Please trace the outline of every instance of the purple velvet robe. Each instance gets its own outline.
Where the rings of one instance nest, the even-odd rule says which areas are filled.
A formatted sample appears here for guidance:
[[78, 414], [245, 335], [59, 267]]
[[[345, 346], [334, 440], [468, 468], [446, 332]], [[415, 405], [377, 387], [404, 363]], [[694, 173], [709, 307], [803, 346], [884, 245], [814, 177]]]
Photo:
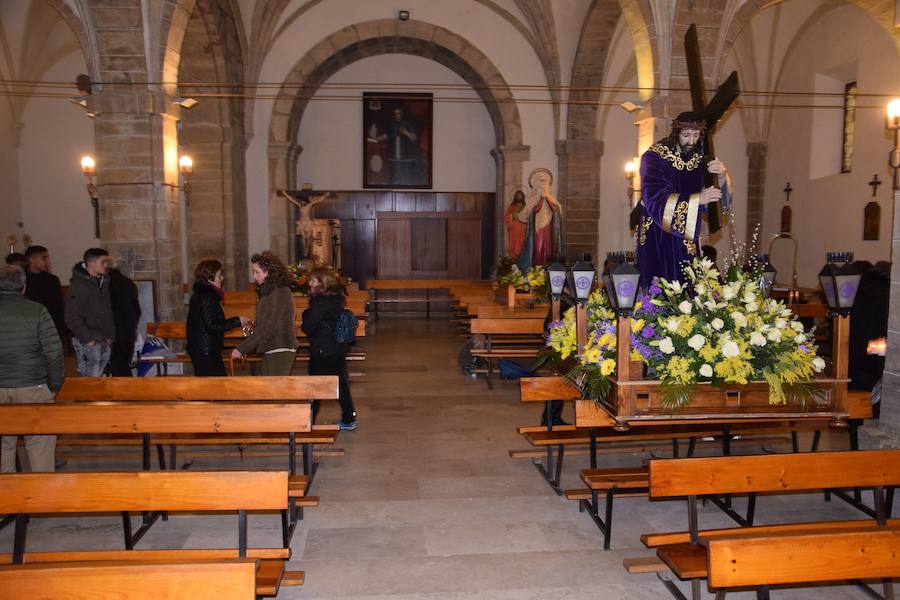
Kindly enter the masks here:
[[[699, 204], [699, 192], [703, 189], [706, 166], [700, 153], [693, 153], [683, 156], [658, 143], [646, 151], [641, 158], [642, 215], [636, 232], [638, 267], [641, 273], [640, 286], [647, 288], [655, 277], [683, 281], [682, 264], [700, 254], [700, 243], [701, 217], [707, 208]], [[723, 188], [723, 208], [727, 208], [731, 200], [727, 183]]]

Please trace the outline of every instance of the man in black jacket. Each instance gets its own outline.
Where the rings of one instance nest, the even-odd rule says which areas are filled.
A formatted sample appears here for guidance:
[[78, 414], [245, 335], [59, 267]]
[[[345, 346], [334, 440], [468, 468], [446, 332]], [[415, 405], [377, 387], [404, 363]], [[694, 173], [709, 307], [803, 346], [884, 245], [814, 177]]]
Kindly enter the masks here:
[[137, 334], [137, 328], [141, 315], [137, 285], [117, 268], [109, 270], [109, 291], [116, 335], [112, 344], [109, 365], [110, 375], [115, 376], [132, 376], [132, 369], [131, 365]]
[[115, 338], [115, 329], [109, 290], [108, 271], [110, 258], [106, 250], [99, 248], [92, 248], [85, 251], [84, 262], [74, 265], [65, 310], [66, 324], [72, 335], [72, 340], [78, 361], [78, 369], [82, 376], [91, 377], [98, 377], [102, 375], [108, 362], [112, 343]]
[[46, 307], [53, 320], [60, 338], [64, 337], [66, 333], [63, 298], [60, 280], [52, 272], [48, 249], [44, 246], [34, 245], [27, 248], [25, 255], [28, 264], [26, 272], [26, 298], [39, 303]]

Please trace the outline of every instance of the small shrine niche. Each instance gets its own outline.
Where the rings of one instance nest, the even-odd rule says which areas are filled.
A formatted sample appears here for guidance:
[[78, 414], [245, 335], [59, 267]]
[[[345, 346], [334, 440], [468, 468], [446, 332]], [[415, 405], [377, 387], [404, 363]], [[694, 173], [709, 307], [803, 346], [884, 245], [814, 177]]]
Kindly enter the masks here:
[[781, 218], [780, 233], [792, 233], [792, 209], [789, 205], [784, 205], [781, 211]]
[[880, 239], [880, 233], [881, 211], [880, 205], [876, 201], [871, 201], [864, 207], [864, 225], [863, 240], [870, 241], [875, 241]]

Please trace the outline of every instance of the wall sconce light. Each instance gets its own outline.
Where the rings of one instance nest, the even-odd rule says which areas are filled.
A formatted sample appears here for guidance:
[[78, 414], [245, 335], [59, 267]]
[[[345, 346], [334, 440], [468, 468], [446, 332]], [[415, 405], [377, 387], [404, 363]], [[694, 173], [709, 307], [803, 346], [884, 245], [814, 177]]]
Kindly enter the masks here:
[[97, 187], [94, 183], [93, 178], [96, 172], [96, 164], [94, 158], [89, 155], [86, 155], [81, 158], [81, 170], [87, 181], [87, 189], [94, 214], [94, 223], [95, 237], [100, 239], [99, 201]]
[[185, 200], [186, 204], [190, 204], [190, 176], [193, 172], [193, 163], [192, 158], [188, 155], [182, 155], [179, 160], [179, 170], [183, 179], [182, 188], [185, 194]]
[[410, 12], [407, 10], [400, 10], [398, 13], [398, 19], [401, 21], [408, 21], [410, 18]]
[[640, 199], [641, 187], [634, 187], [635, 179], [638, 175], [639, 163], [638, 159], [634, 159], [627, 162], [624, 168], [625, 178], [628, 183], [627, 192], [627, 197], [630, 203], [630, 208], [635, 207]]
[[892, 130], [894, 134], [894, 146], [889, 155], [889, 164], [893, 172], [893, 184], [892, 188], [895, 192], [900, 190], [900, 98], [895, 98], [889, 102], [886, 108], [886, 125], [888, 130]]
[[199, 104], [199, 101], [193, 98], [189, 97], [177, 97], [173, 99], [173, 103], [178, 105], [182, 108], [189, 110], [198, 104]]

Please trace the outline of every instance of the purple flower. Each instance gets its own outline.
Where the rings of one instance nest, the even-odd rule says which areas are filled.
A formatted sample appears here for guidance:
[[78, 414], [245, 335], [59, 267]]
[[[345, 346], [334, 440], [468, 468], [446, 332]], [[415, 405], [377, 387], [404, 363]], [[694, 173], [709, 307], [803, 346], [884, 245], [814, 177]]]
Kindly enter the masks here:
[[806, 353], [810, 352], [810, 350], [808, 346], [804, 344], [798, 347], [801, 351]]
[[643, 338], [650, 338], [654, 337], [656, 333], [653, 325], [647, 325], [642, 329], [641, 334]]
[[655, 278], [654, 280], [651, 284], [648, 290], [651, 296], [655, 296], [661, 294], [662, 292], [661, 288], [657, 285]]

